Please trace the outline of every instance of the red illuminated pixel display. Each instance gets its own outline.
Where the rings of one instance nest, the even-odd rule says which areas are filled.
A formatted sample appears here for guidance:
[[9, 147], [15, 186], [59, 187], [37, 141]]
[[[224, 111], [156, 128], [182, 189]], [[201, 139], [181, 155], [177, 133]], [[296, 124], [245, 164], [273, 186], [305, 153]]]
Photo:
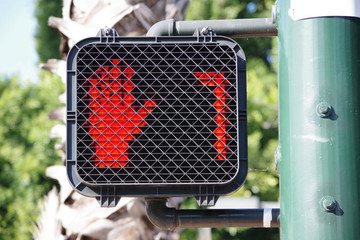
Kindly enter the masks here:
[[[132, 92], [135, 86], [131, 79], [136, 72], [121, 59], [110, 59], [110, 65], [100, 67], [89, 78], [90, 85], [88, 93], [89, 101], [89, 117], [87, 123], [89, 127], [89, 133], [93, 140], [95, 151], [94, 158], [96, 167], [123, 167], [129, 164], [129, 148], [135, 137], [141, 133], [143, 128], [148, 124], [146, 118], [156, 106], [156, 100], [142, 100], [141, 105], [137, 106], [133, 105], [136, 99]], [[226, 130], [226, 126], [229, 122], [226, 117], [227, 112], [229, 109], [226, 105], [226, 100], [230, 95], [225, 91], [228, 84], [224, 72], [192, 72], [198, 81], [194, 84], [205, 86], [211, 89], [212, 93], [215, 97], [211, 103], [216, 112], [213, 116], [216, 126], [212, 127], [212, 131], [217, 140], [213, 144], [217, 152], [216, 160], [225, 160], [228, 149], [226, 142], [229, 135]]]
[[[100, 167], [123, 167], [129, 162], [128, 151], [129, 146], [135, 135], [140, 133], [142, 127], [147, 125], [146, 118], [157, 104], [154, 100], [147, 100], [143, 102], [143, 106], [136, 109], [133, 105], [135, 98], [132, 92], [135, 86], [131, 79], [135, 71], [123, 61], [119, 59], [114, 59], [111, 66], [105, 66], [98, 69], [89, 79], [91, 83], [89, 90], [89, 102], [90, 112], [88, 124], [89, 126], [89, 132], [94, 141], [95, 147], [95, 166]], [[228, 148], [226, 145], [226, 140], [229, 136], [226, 131], [226, 110], [229, 110], [226, 105], [226, 97], [229, 97], [225, 89], [228, 82], [224, 77], [225, 73], [208, 72], [204, 73], [195, 72], [194, 74], [203, 85], [213, 87], [213, 92], [216, 97], [216, 101], [213, 104], [217, 112], [215, 119], [217, 126], [214, 131], [217, 140], [214, 145], [218, 152], [217, 158], [220, 160], [225, 160]]]

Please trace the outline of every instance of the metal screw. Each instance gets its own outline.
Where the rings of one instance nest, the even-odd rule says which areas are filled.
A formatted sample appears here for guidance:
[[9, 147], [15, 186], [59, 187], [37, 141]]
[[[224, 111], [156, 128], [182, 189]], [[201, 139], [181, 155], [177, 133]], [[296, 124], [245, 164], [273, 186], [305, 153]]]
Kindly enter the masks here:
[[108, 27], [106, 25], [104, 31], [106, 36], [109, 36], [110, 35], [110, 31]]
[[201, 33], [204, 35], [208, 34], [209, 27], [205, 27], [201, 29]]
[[330, 116], [332, 111], [331, 112], [332, 108], [327, 102], [322, 102], [317, 105], [317, 112], [319, 116], [323, 118], [328, 117]]
[[324, 196], [321, 200], [321, 204], [324, 209], [329, 212], [330, 212], [336, 209], [337, 204], [334, 198], [330, 196]]

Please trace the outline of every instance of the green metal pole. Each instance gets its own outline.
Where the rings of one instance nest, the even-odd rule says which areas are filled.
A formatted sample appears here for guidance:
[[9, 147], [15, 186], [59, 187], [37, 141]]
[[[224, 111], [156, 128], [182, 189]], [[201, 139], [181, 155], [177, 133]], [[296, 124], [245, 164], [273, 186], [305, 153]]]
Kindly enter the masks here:
[[288, 15], [290, 0], [280, 0], [277, 4], [277, 19], [279, 42], [279, 125], [280, 144], [277, 153], [277, 163], [280, 177], [281, 219], [281, 236], [283, 240], [299, 239], [304, 240], [356, 240], [360, 239], [360, 85], [360, 18], [332, 17], [323, 17], [294, 21]]

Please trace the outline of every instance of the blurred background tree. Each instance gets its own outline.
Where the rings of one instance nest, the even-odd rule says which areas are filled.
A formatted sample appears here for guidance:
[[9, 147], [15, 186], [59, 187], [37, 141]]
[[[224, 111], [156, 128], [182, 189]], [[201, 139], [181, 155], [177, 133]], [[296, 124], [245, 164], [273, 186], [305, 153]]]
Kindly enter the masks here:
[[39, 200], [51, 189], [55, 182], [45, 176], [45, 169], [56, 162], [60, 161], [60, 155], [54, 148], [55, 140], [50, 139], [49, 132], [54, 123], [48, 120], [48, 112], [59, 105], [57, 97], [63, 90], [63, 85], [60, 79], [49, 73], [43, 72], [41, 75], [41, 80], [37, 83], [20, 84], [17, 75], [0, 77], [0, 141], [1, 145], [0, 150], [0, 239], [7, 240], [22, 240], [31, 239], [31, 234], [32, 226], [39, 214], [38, 205]]
[[37, 27], [35, 35], [36, 49], [39, 59], [40, 63], [45, 63], [49, 59], [61, 59], [60, 51], [60, 47], [61, 37], [57, 29], [52, 28], [48, 26], [48, 20], [50, 16], [61, 17], [62, 13], [62, 0], [36, 0], [35, 12], [34, 14], [37, 20]]
[[[49, 72], [41, 71], [38, 82], [34, 79], [30, 82], [24, 83], [17, 74], [0, 76], [0, 152], [0, 240], [21, 240], [32, 239], [33, 226], [40, 212], [38, 205], [43, 196], [55, 185], [55, 181], [45, 176], [45, 169], [51, 165], [61, 163], [61, 157], [59, 152], [55, 150], [54, 145], [58, 141], [50, 138], [50, 130], [57, 123], [48, 119], [48, 113], [61, 105], [58, 100], [58, 96], [64, 92], [64, 86], [59, 77]], [[59, 48], [60, 42], [60, 34], [47, 26], [47, 18], [51, 15], [61, 16], [61, 0], [51, 1], [38, 0], [36, 4], [36, 15], [38, 22], [38, 27], [36, 35], [37, 52], [41, 63], [51, 57], [60, 58]]]

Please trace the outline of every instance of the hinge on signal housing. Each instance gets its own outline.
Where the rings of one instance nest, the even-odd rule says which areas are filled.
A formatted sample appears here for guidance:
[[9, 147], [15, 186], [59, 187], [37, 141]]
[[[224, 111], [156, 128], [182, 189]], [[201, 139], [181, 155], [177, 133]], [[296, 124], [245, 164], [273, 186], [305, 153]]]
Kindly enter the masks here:
[[197, 202], [199, 206], [207, 206], [205, 207], [213, 206], [215, 205], [219, 197], [219, 196], [214, 195], [215, 190], [214, 186], [199, 186], [199, 195], [195, 197]]
[[100, 188], [100, 194], [96, 198], [99, 203], [101, 207], [115, 207], [120, 200], [120, 198], [116, 193], [116, 187], [114, 186], [105, 186]]

